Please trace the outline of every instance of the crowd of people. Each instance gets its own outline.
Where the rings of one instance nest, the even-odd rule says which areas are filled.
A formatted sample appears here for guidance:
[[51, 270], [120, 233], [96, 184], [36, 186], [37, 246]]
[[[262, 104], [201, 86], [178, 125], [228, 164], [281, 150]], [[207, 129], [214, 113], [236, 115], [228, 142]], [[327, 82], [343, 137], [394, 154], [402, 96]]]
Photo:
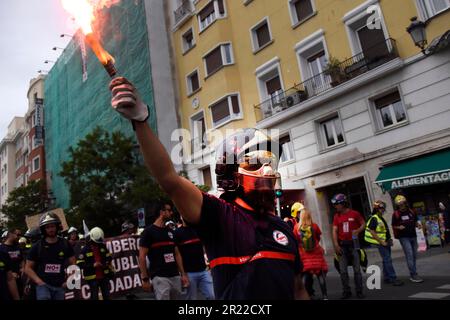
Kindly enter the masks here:
[[[24, 237], [19, 229], [12, 229], [5, 233], [0, 246], [1, 300], [21, 299], [54, 300], [64, 300], [67, 275], [66, 270], [69, 265], [76, 265], [81, 268], [84, 279], [89, 286], [92, 300], [98, 300], [100, 291], [103, 300], [108, 300], [110, 296], [109, 280], [114, 276], [112, 256], [105, 244], [103, 230], [97, 227], [91, 229], [85, 238], [73, 227], [69, 228], [65, 238], [60, 236], [62, 227], [58, 215], [47, 213], [41, 217], [38, 229], [26, 232]], [[211, 275], [214, 269], [227, 264], [239, 265], [239, 261], [227, 256], [209, 260], [203, 243], [197, 229], [191, 226], [181, 217], [175, 217], [171, 203], [161, 202], [156, 209], [156, 218], [153, 224], [144, 229], [140, 235], [138, 260], [143, 291], [153, 292], [157, 300], [200, 299], [213, 300], [220, 292]], [[367, 266], [366, 255], [359, 242], [362, 237], [367, 244], [377, 248], [381, 257], [385, 283], [400, 287], [404, 283], [398, 279], [392, 263], [391, 252], [394, 237], [398, 239], [403, 249], [410, 274], [410, 281], [418, 283], [423, 281], [418, 275], [416, 267], [417, 246], [416, 231], [421, 226], [417, 222], [417, 215], [408, 206], [406, 197], [399, 195], [394, 199], [396, 208], [393, 214], [391, 225], [394, 232], [392, 236], [387, 222], [384, 218], [386, 203], [375, 200], [371, 217], [366, 222], [360, 213], [349, 208], [346, 196], [338, 193], [330, 200], [335, 209], [332, 233], [335, 252], [335, 265], [340, 274], [343, 292], [342, 299], [352, 298], [348, 269], [353, 268], [356, 297], [364, 299], [362, 275], [362, 269]], [[312, 215], [305, 205], [299, 202], [291, 205], [291, 216], [284, 219], [284, 229], [292, 231], [300, 261], [297, 267], [309, 299], [328, 299], [326, 277], [329, 269], [321, 243], [322, 230], [312, 219]], [[125, 221], [122, 225], [122, 236], [132, 236], [139, 232], [133, 224]], [[321, 293], [320, 297], [316, 296], [313, 284], [317, 278]], [[274, 239], [287, 241], [280, 233]], [[239, 285], [246, 285], [248, 280], [244, 278]], [[264, 281], [262, 274], [258, 281]]]
[[[205, 299], [235, 300], [261, 299], [266, 300], [310, 299], [316, 296], [313, 288], [314, 278], [318, 279], [323, 299], [328, 299], [326, 280], [328, 268], [320, 242], [322, 232], [305, 205], [298, 203], [293, 206], [292, 217], [285, 222], [277, 216], [275, 208], [275, 191], [280, 179], [277, 167], [282, 151], [280, 145], [262, 132], [253, 128], [240, 130], [225, 139], [217, 148], [215, 169], [218, 189], [224, 191], [219, 198], [200, 191], [194, 184], [176, 172], [169, 155], [146, 122], [149, 117], [149, 109], [141, 100], [135, 87], [126, 78], [116, 77], [110, 84], [113, 109], [132, 122], [147, 167], [154, 178], [171, 199], [172, 203], [161, 203], [156, 210], [156, 220], [140, 234], [138, 261], [143, 290], [153, 291], [157, 300], [179, 299], [183, 288], [187, 288], [187, 298], [196, 299], [198, 290]], [[78, 246], [77, 229], [70, 229], [68, 239], [58, 237], [62, 223], [56, 215], [49, 213], [41, 217], [38, 232], [29, 231], [27, 240], [20, 242], [21, 230], [9, 230], [0, 251], [0, 296], [2, 300], [34, 297], [39, 300], [63, 300], [66, 283], [65, 267], [77, 264], [83, 271], [83, 276], [89, 285], [92, 299], [98, 299], [98, 291], [102, 292], [103, 299], [109, 299], [108, 279], [115, 273], [111, 263], [111, 254], [105, 246], [103, 231], [97, 227], [90, 231], [84, 246]], [[344, 300], [352, 297], [348, 268], [353, 267], [356, 297], [364, 299], [362, 269], [367, 266], [367, 257], [359, 242], [361, 238], [378, 248], [383, 261], [384, 282], [401, 286], [392, 264], [391, 249], [393, 242], [387, 222], [383, 217], [386, 207], [385, 203], [377, 200], [373, 206], [373, 213], [367, 223], [362, 214], [350, 208], [345, 194], [336, 194], [331, 200], [334, 211], [332, 237], [335, 253], [335, 265], [340, 274]], [[417, 215], [409, 208], [405, 196], [396, 196], [392, 223], [394, 237], [399, 240], [404, 251], [412, 282], [423, 282], [416, 270], [417, 241], [416, 237]], [[177, 226], [173, 221], [173, 203], [181, 217], [181, 224]], [[133, 228], [128, 224], [122, 227], [123, 234], [131, 234]]]

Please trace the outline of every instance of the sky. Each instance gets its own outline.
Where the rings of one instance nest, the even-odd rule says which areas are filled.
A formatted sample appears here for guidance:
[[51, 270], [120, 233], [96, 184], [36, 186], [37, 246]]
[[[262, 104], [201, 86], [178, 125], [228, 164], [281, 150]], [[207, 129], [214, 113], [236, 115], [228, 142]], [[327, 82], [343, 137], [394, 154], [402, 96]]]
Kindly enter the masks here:
[[64, 48], [71, 38], [60, 38], [61, 33], [74, 34], [73, 27], [68, 16], [64, 11], [59, 0], [0, 0], [0, 95], [1, 99], [0, 110], [0, 141], [6, 136], [8, 125], [15, 116], [24, 116], [28, 108], [27, 93], [30, 81], [39, 75], [38, 70], [50, 70], [53, 64], [44, 64], [45, 60], [56, 61], [61, 52], [51, 50], [55, 46]]

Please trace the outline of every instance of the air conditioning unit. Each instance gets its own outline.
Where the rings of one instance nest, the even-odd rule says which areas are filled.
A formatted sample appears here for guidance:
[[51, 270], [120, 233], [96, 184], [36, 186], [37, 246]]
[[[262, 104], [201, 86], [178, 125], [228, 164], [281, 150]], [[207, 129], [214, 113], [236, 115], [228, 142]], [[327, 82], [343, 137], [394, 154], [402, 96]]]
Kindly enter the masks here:
[[286, 97], [285, 102], [287, 108], [294, 106], [308, 99], [308, 95], [306, 91], [300, 90]]

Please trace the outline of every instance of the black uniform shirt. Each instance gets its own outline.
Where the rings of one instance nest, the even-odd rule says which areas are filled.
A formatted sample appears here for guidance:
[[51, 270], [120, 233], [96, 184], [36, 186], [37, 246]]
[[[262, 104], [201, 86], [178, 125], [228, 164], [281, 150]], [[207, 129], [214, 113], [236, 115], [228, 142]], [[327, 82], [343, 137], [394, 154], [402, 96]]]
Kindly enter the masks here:
[[154, 277], [173, 277], [179, 275], [178, 267], [175, 258], [175, 245], [173, 232], [165, 228], [161, 228], [153, 224], [145, 229], [141, 236], [139, 244], [141, 247], [148, 248], [148, 258], [150, 262], [150, 276], [153, 280]]
[[16, 273], [20, 273], [20, 266], [23, 260], [22, 253], [19, 246], [18, 245], [14, 245], [10, 246], [5, 244], [1, 244], [3, 245], [0, 245], [0, 251], [2, 251], [6, 253], [10, 256], [12, 264], [12, 272]]
[[8, 272], [12, 271], [11, 268], [11, 260], [8, 254], [2, 251], [0, 251], [0, 301], [2, 301], [11, 300], [8, 288], [7, 277]]
[[203, 245], [197, 234], [193, 228], [183, 226], [175, 231], [175, 238], [183, 260], [183, 264], [185, 272], [198, 272], [205, 271], [206, 267], [204, 256]]
[[294, 277], [301, 272], [302, 266], [298, 250], [298, 245], [291, 228], [277, 216], [257, 214], [204, 193], [200, 223], [195, 227], [201, 239], [205, 246], [212, 270], [215, 294], [220, 299], [232, 300], [271, 299], [294, 299]]
[[65, 267], [68, 259], [74, 256], [74, 252], [67, 240], [60, 238], [56, 243], [52, 244], [47, 243], [44, 239], [39, 241], [34, 244], [29, 253], [27, 259], [36, 263], [35, 273], [47, 284], [56, 287], [61, 287], [65, 280]]

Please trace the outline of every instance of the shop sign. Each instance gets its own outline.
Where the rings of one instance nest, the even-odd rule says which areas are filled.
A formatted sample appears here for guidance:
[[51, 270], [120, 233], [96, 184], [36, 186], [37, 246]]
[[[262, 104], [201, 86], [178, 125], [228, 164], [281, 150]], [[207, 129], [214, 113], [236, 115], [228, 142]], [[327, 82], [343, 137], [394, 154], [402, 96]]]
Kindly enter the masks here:
[[392, 181], [391, 189], [395, 189], [411, 187], [425, 185], [441, 183], [448, 182], [450, 181], [450, 170], [443, 172], [434, 174], [430, 174], [418, 177], [400, 179]]

